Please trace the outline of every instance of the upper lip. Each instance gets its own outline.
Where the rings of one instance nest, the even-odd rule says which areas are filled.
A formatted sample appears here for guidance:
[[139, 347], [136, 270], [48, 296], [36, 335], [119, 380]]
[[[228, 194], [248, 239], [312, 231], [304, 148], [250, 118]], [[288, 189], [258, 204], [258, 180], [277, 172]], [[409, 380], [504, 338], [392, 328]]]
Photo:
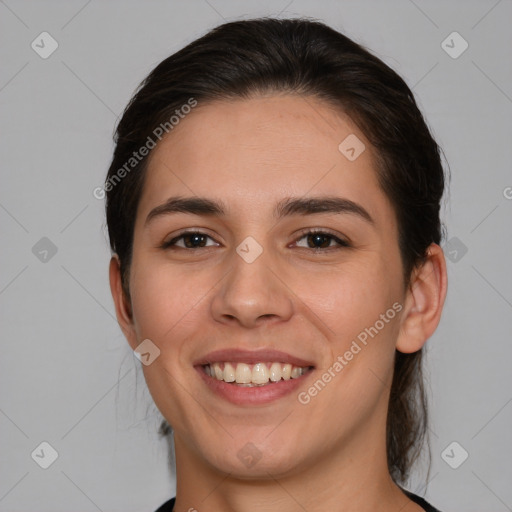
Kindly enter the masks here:
[[224, 349], [211, 352], [202, 357], [195, 362], [193, 366], [201, 365], [205, 365], [217, 362], [241, 362], [249, 364], [254, 364], [262, 362], [277, 362], [288, 363], [300, 367], [304, 367], [315, 366], [312, 362], [292, 355], [284, 352], [272, 349], [247, 350], [235, 349]]

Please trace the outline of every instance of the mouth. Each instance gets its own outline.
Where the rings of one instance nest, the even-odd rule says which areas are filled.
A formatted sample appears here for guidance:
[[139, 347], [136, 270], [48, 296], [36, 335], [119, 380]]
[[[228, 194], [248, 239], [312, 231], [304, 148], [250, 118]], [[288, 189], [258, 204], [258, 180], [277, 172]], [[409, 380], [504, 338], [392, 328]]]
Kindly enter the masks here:
[[249, 364], [242, 362], [216, 362], [200, 366], [206, 375], [220, 381], [234, 385], [244, 387], [266, 386], [272, 383], [293, 379], [297, 379], [306, 374], [314, 368], [311, 366], [297, 366], [289, 363], [277, 362], [259, 362], [255, 364]]
[[315, 368], [312, 362], [292, 356], [283, 352], [272, 350], [246, 351], [232, 349], [214, 352], [209, 354], [194, 364], [203, 381], [214, 394], [232, 403], [239, 405], [249, 405], [266, 404], [290, 394], [300, 386]]

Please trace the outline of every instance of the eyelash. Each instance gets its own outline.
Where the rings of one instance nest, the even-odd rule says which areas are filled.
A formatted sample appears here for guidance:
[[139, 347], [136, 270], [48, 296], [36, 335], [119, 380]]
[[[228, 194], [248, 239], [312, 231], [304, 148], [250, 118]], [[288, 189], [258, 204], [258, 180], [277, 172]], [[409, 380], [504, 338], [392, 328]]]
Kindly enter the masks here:
[[[319, 229], [310, 229], [302, 232], [296, 240], [296, 242], [301, 240], [311, 235], [324, 235], [337, 243], [338, 247], [334, 247], [320, 248], [322, 247], [311, 248], [301, 247], [301, 248], [310, 250], [314, 252], [324, 252], [352, 247], [349, 242], [340, 238], [334, 234], [328, 231]], [[160, 247], [162, 249], [171, 249], [177, 247], [176, 242], [188, 235], [197, 235], [204, 236], [213, 240], [213, 238], [205, 233], [198, 231], [189, 230], [181, 233], [177, 236], [168, 241], [163, 243]], [[198, 247], [194, 248], [180, 247], [180, 249], [191, 250], [206, 249], [209, 247]]]

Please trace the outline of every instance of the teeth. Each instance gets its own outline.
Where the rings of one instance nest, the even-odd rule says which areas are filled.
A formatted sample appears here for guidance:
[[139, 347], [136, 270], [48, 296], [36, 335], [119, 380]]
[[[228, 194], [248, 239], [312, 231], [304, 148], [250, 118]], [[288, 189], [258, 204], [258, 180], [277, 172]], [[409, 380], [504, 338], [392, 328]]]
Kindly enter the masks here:
[[285, 380], [289, 380], [291, 376], [292, 366], [291, 364], [284, 364], [282, 368], [282, 378]]
[[236, 368], [236, 382], [240, 384], [246, 384], [251, 383], [252, 375], [251, 369], [250, 369], [249, 365], [248, 365], [244, 363], [239, 363]]
[[302, 374], [302, 369], [299, 367], [293, 367], [291, 371], [291, 377], [292, 379], [300, 377]]
[[269, 370], [266, 365], [267, 364], [262, 363], [258, 363], [253, 366], [252, 373], [252, 383], [257, 384], [266, 384], [269, 380]]
[[236, 380], [236, 376], [234, 367], [229, 363], [225, 363], [224, 367], [223, 380], [226, 382], [233, 382]]
[[215, 362], [204, 367], [206, 374], [216, 379], [231, 383], [235, 383], [244, 387], [256, 385], [264, 385], [270, 382], [276, 382], [282, 380], [296, 379], [303, 375], [308, 371], [307, 367], [302, 367], [276, 362], [268, 363], [262, 362], [252, 365], [244, 363], [233, 363], [227, 362], [223, 363]]
[[223, 378], [223, 371], [218, 363], [215, 363], [213, 367], [214, 371], [215, 378], [218, 380], [224, 379]]
[[272, 382], [276, 382], [282, 379], [282, 365], [278, 363], [272, 363], [271, 367], [270, 368], [270, 379]]

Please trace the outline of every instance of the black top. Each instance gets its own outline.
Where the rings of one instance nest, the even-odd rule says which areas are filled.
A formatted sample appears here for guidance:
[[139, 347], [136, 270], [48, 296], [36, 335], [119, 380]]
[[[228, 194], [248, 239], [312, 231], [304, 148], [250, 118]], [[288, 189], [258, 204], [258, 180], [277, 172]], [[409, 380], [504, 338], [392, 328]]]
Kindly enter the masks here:
[[[422, 507], [426, 512], [441, 512], [432, 506], [425, 500], [423, 498], [403, 489], [404, 493], [415, 503]], [[175, 498], [171, 499], [158, 508], [156, 512], [172, 512], [175, 502]]]

